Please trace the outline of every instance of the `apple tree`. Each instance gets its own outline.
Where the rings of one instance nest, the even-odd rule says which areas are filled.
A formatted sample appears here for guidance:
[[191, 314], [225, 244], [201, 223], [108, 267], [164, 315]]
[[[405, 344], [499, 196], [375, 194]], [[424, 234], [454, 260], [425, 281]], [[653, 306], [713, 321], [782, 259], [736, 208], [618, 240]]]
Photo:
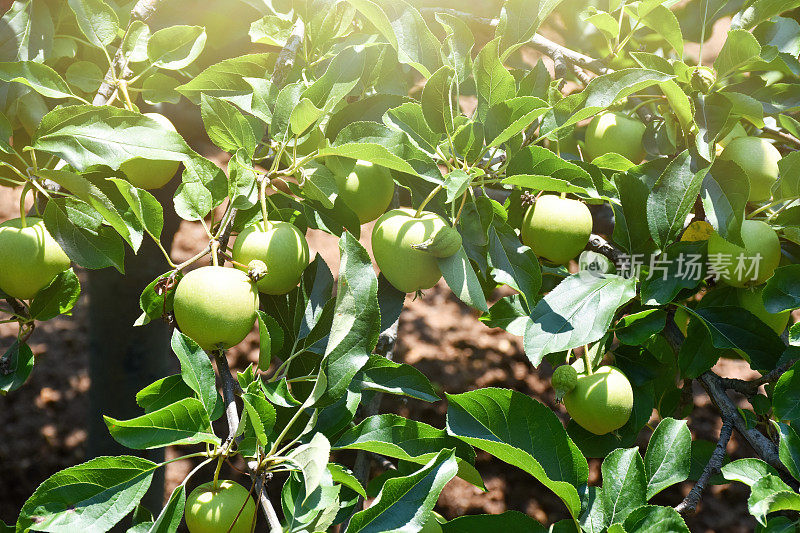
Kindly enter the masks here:
[[[208, 27], [162, 21], [169, 0], [17, 0], [0, 19], [0, 184], [20, 191], [20, 216], [0, 224], [1, 321], [17, 324], [19, 333], [0, 360], [0, 391], [12, 395], [35, 369], [29, 342], [37, 323], [70, 313], [82, 289], [74, 269], [125, 271], [124, 255], [150, 241], [164, 253], [163, 273], [141, 288], [139, 329], [166, 320], [181, 373], [162, 377], [135, 395], [142, 414], [131, 419], [104, 418], [109, 434], [132, 454], [98, 457], [55, 474], [35, 490], [8, 531], [106, 531], [119, 523], [133, 532], [215, 531], [469, 532], [501, 527], [511, 531], [682, 531], [711, 483], [742, 483], [751, 487], [747, 507], [764, 532], [796, 529], [800, 507], [799, 325], [790, 325], [790, 312], [800, 306], [800, 46], [797, 2], [501, 0], [473, 8], [394, 0], [248, 0], [250, 53], [208, 58]], [[532, 373], [547, 359], [569, 423], [535, 398], [511, 389], [487, 388], [441, 397], [421, 371], [391, 360], [405, 297], [433, 288], [440, 280], [487, 325], [521, 337]], [[570, 519], [544, 525], [519, 512], [444, 518], [433, 511], [442, 489], [456, 476], [485, 490], [476, 462], [476, 449], [527, 473], [560, 498]], [[145, 509], [139, 502], [164, 464], [136, 456], [136, 452], [182, 445], [197, 464], [160, 509]], [[203, 229], [207, 239], [186, 262], [174, 262], [161, 238], [167, 212]], [[224, 169], [196, 151], [166, 116], [177, 104], [199, 115], [209, 140], [227, 156]], [[382, 396], [448, 404], [445, 428], [380, 411]], [[697, 384], [718, 411], [722, 426], [717, 443], [694, 439], [687, 424], [693, 417]], [[260, 336], [259, 362], [233, 375], [224, 354], [256, 327]], [[336, 273], [307, 247], [308, 229], [339, 237], [340, 267]], [[742, 358], [760, 377], [749, 381], [719, 374], [720, 357]], [[248, 467], [243, 483], [219, 478], [222, 463], [239, 455]], [[689, 495], [666, 506], [651, 501], [667, 487], [693, 481]], [[709, 60], [707, 41], [719, 23], [731, 25], [719, 51]], [[725, 449], [735, 431], [752, 456], [730, 462]], [[217, 27], [237, 0], [216, 2]], [[601, 480], [589, 483], [589, 460], [601, 461]], [[175, 189], [171, 202], [160, 202], [155, 195], [165, 186]], [[359, 239], [371, 223], [371, 251]], [[371, 476], [371, 463], [380, 462], [388, 473]], [[270, 498], [265, 487], [279, 483], [280, 498]], [[213, 421], [226, 421], [224, 434], [214, 433]]]

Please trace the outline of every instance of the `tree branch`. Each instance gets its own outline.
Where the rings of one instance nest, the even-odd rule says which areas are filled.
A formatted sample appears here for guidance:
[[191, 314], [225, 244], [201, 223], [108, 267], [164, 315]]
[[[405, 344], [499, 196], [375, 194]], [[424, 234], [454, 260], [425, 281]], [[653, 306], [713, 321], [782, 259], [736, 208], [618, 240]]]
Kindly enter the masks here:
[[732, 435], [733, 426], [731, 420], [723, 419], [723, 424], [717, 444], [710, 458], [697, 482], [683, 501], [674, 509], [685, 516], [694, 513], [701, 497], [703, 491], [710, 478], [714, 475], [720, 472], [725, 455], [727, 445]]
[[280, 88], [284, 86], [287, 77], [294, 66], [297, 54], [305, 39], [305, 26], [302, 20], [298, 18], [293, 27], [291, 33], [284, 46], [278, 55], [271, 80], [274, 85]]
[[[242, 437], [234, 437], [239, 428], [240, 420], [235, 399], [236, 394], [242, 392], [241, 386], [233, 376], [227, 361], [224, 351], [220, 350], [214, 352], [217, 368], [222, 384], [223, 399], [225, 404], [225, 411], [229, 430], [229, 434], [224, 445], [227, 449], [234, 440], [238, 441]], [[275, 533], [283, 530], [272, 503], [265, 493], [265, 484], [261, 482], [261, 477], [249, 461], [247, 467], [251, 480], [255, 483], [256, 491], [263, 511], [270, 525], [270, 530]]]
[[617, 249], [602, 236], [595, 234], [591, 234], [587, 247], [591, 251], [601, 254], [610, 260], [617, 266], [623, 253]]
[[794, 359], [780, 366], [755, 380], [749, 381], [733, 378], [720, 378], [723, 387], [741, 393], [749, 398], [757, 394], [759, 387], [767, 383], [775, 382], [798, 361]]
[[[94, 98], [92, 104], [96, 106], [105, 105], [117, 89], [117, 80], [127, 80], [134, 74], [127, 66], [127, 61], [122, 52], [122, 47], [120, 47], [115, 54], [111, 64], [105, 75], [103, 81]], [[165, 0], [139, 0], [135, 5], [131, 12], [131, 17], [129, 25], [137, 20], [147, 22], [153, 15]]]

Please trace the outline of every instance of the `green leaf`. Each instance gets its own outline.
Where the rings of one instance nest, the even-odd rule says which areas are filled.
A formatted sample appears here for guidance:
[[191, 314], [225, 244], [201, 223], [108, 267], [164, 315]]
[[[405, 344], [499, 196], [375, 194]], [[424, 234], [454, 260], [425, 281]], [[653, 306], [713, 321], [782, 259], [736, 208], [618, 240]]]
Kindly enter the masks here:
[[124, 249], [122, 240], [113, 229], [106, 227], [98, 227], [103, 218], [97, 217], [91, 222], [98, 224], [97, 230], [85, 228], [81, 225], [86, 219], [86, 209], [92, 209], [86, 204], [79, 204], [60, 199], [53, 199], [47, 202], [43, 218], [48, 231], [58, 243], [71, 260], [83, 267], [91, 269], [99, 269], [114, 266], [118, 271], [123, 272]]
[[780, 377], [775, 386], [772, 399], [772, 405], [775, 418], [779, 420], [794, 421], [800, 420], [800, 363], [796, 363]]
[[81, 292], [80, 282], [73, 269], [71, 268], [59, 274], [46, 288], [39, 291], [34, 297], [30, 305], [30, 316], [39, 321], [46, 321], [62, 314], [69, 314], [79, 297]]
[[244, 55], [224, 60], [207, 68], [186, 83], [176, 88], [177, 92], [185, 96], [195, 103], [199, 103], [201, 94], [218, 97], [240, 96], [244, 94], [252, 94], [255, 88], [248, 82], [248, 78], [259, 79], [268, 79], [272, 71], [275, 58], [274, 54], [265, 53]]
[[142, 85], [142, 97], [145, 102], [151, 105], [162, 103], [178, 104], [182, 96], [174, 90], [179, 86], [179, 81], [172, 77], [159, 72], [155, 72], [150, 76], [145, 79]]
[[646, 504], [646, 497], [647, 481], [643, 462], [637, 447], [628, 449], [617, 449], [610, 453], [603, 461], [601, 468], [603, 482], [602, 501], [606, 524], [610, 525], [614, 524], [623, 523], [633, 510]]
[[206, 41], [205, 27], [197, 26], [176, 25], [167, 27], [157, 31], [151, 35], [147, 44], [147, 56], [151, 63], [158, 68], [169, 70], [180, 70], [187, 67], [196, 60], [203, 51]]
[[457, 467], [453, 450], [443, 450], [422, 468], [407, 476], [399, 476], [386, 481], [377, 497], [369, 508], [354, 514], [345, 533], [372, 533], [402, 531], [408, 528], [421, 529], [428, 518], [444, 486], [455, 476]]
[[211, 141], [224, 150], [232, 153], [242, 148], [249, 156], [254, 153], [257, 141], [252, 128], [246, 118], [231, 104], [221, 99], [203, 94], [201, 98], [201, 112], [204, 125]]
[[674, 77], [651, 69], [627, 68], [593, 78], [582, 92], [563, 98], [553, 106], [552, 114], [548, 114], [539, 135], [548, 135], [591, 117], [611, 106], [616, 102], [653, 85], [665, 82]]
[[327, 465], [330, 457], [331, 447], [330, 443], [326, 437], [321, 433], [316, 433], [309, 443], [300, 445], [289, 453], [288, 457], [301, 471], [305, 488], [306, 495], [311, 495], [317, 488], [320, 484], [322, 477], [327, 471]]
[[121, 520], [133, 510], [149, 488], [155, 470], [159, 465], [145, 459], [129, 456], [96, 458], [56, 473], [41, 484], [23, 506], [17, 524], [17, 531], [29, 530], [59, 532], [86, 530], [105, 531]]
[[564, 192], [577, 193], [594, 196], [595, 184], [590, 174], [584, 169], [573, 163], [564, 160], [548, 149], [538, 146], [529, 146], [518, 152], [511, 158], [506, 172], [507, 176], [502, 183], [539, 190], [554, 192]]
[[423, 111], [420, 103], [414, 102], [408, 102], [387, 111], [383, 119], [384, 123], [388, 126], [398, 131], [405, 132], [417, 146], [428, 153], [433, 153], [441, 140], [442, 136], [432, 131], [425, 120]]
[[[364, 13], [368, 18], [397, 50], [397, 56], [399, 61], [411, 66], [421, 73], [423, 77], [430, 78], [432, 73], [438, 69], [442, 62], [440, 41], [431, 31], [417, 8], [405, 0], [379, 0], [378, 4], [385, 14], [378, 18], [372, 18], [366, 11], [362, 11], [363, 6], [368, 3], [363, 0], [355, 1], [347, 0], [360, 11]], [[389, 36], [385, 23], [390, 25], [393, 36]]]
[[738, 481], [752, 487], [760, 478], [770, 475], [778, 476], [778, 472], [771, 466], [762, 460], [755, 458], [746, 458], [733, 461], [721, 467], [721, 471], [725, 479], [732, 481]]
[[382, 356], [373, 354], [367, 363], [353, 378], [353, 382], [361, 391], [368, 390], [391, 394], [407, 396], [428, 402], [434, 402], [440, 399], [427, 377], [421, 372], [412, 366], [391, 361]]
[[800, 438], [793, 427], [783, 423], [773, 421], [773, 425], [779, 432], [780, 437], [779, 444], [779, 458], [789, 472], [796, 480], [800, 480]]
[[751, 494], [748, 500], [748, 510], [762, 525], [766, 525], [766, 517], [769, 513], [781, 511], [800, 511], [800, 494], [794, 491], [778, 477], [774, 475], [768, 475], [763, 477], [754, 483], [751, 488]]
[[752, 368], [765, 370], [774, 368], [785, 348], [779, 336], [760, 320], [754, 320], [753, 315], [738, 308], [721, 306], [712, 306], [690, 311], [694, 315], [700, 317], [711, 335], [713, 344], [716, 348], [725, 349], [732, 349], [748, 357]]
[[495, 132], [496, 127], [487, 132], [487, 135], [497, 134], [488, 144], [489, 147], [501, 146], [529, 128], [533, 122], [548, 111], [549, 107], [545, 101], [533, 96], [519, 96], [496, 104], [491, 108], [488, 116], [490, 124], [493, 116], [505, 118], [500, 125], [503, 131]]
[[367, 494], [361, 483], [350, 470], [336, 463], [328, 463], [327, 468], [331, 475], [333, 481], [351, 489], [364, 498], [367, 498]]
[[800, 265], [788, 265], [777, 268], [773, 276], [767, 282], [762, 294], [762, 297], [766, 308], [769, 313], [779, 313], [786, 310], [793, 310], [800, 307]]
[[203, 403], [193, 398], [187, 398], [165, 407], [136, 418], [122, 421], [104, 415], [104, 420], [112, 437], [121, 444], [132, 449], [144, 449], [159, 448], [172, 445], [189, 445], [203, 443], [218, 445], [222, 442], [213, 432], [209, 416]]
[[800, 5], [800, 1], [796, 0], [756, 0], [753, 2], [749, 2], [746, 8], [735, 15], [732, 22], [732, 27], [739, 28], [750, 29], [756, 26], [762, 22], [782, 13], [796, 8]]
[[499, 58], [499, 40], [495, 39], [486, 44], [478, 54], [474, 66], [474, 75], [477, 88], [478, 106], [475, 115], [478, 121], [483, 121], [487, 118], [490, 108], [499, 103], [516, 97], [516, 84], [512, 75], [505, 67]]
[[443, 52], [446, 62], [455, 69], [457, 80], [462, 83], [468, 79], [472, 71], [472, 51], [475, 44], [475, 38], [467, 22], [463, 19], [447, 13], [436, 13], [435, 18], [445, 30]]
[[690, 531], [681, 515], [674, 508], [652, 505], [646, 505], [635, 509], [630, 513], [623, 523], [625, 533], [645, 533], [653, 531], [668, 531], [674, 533], [690, 533]]
[[460, 394], [448, 395], [447, 432], [530, 474], [561, 498], [572, 516], [577, 518], [581, 509], [578, 487], [586, 484], [588, 476], [588, 466], [586, 460], [566, 433], [561, 422], [549, 408], [524, 394], [506, 389], [487, 388]]
[[545, 355], [585, 345], [598, 340], [606, 333], [617, 310], [635, 296], [636, 279], [631, 278], [627, 279], [613, 274], [595, 275], [584, 272], [568, 277], [536, 304], [531, 313], [531, 320], [527, 325], [524, 338], [525, 352], [534, 366], [538, 366]]
[[[329, 403], [341, 397], [345, 392], [356, 373], [368, 362], [370, 355], [377, 343], [380, 327], [380, 319], [377, 295], [378, 284], [369, 255], [366, 250], [349, 232], [345, 232], [340, 239], [339, 244], [341, 259], [337, 293], [333, 319], [321, 368], [327, 380], [326, 398], [325, 403]], [[323, 381], [318, 381], [314, 391], [323, 392], [318, 389], [326, 385]]]
[[208, 355], [191, 339], [175, 329], [171, 339], [171, 347], [180, 362], [182, 378], [197, 395], [209, 416], [215, 413], [218, 396], [215, 373]]
[[514, 50], [531, 39], [541, 24], [547, 17], [563, 0], [506, 0], [501, 11], [500, 18], [495, 34], [495, 38], [500, 37], [499, 49], [503, 51], [503, 59], [507, 59]]
[[728, 32], [727, 38], [714, 63], [714, 67], [720, 79], [728, 75], [752, 61], [756, 59], [761, 53], [761, 47], [756, 38], [749, 31], [735, 29]]
[[117, 187], [120, 193], [130, 207], [132, 211], [143, 227], [154, 239], [159, 240], [164, 224], [164, 218], [163, 209], [160, 203], [152, 194], [145, 190], [137, 188], [126, 180], [112, 178], [108, 181], [112, 181]]
[[307, 98], [324, 113], [329, 113], [357, 86], [364, 70], [366, 55], [356, 47], [348, 47], [334, 57], [323, 75], [318, 78], [312, 85], [302, 93], [302, 98]]
[[139, 391], [136, 396], [136, 401], [138, 405], [144, 409], [145, 413], [149, 413], [170, 405], [184, 399], [194, 397], [194, 392], [187, 384], [181, 375], [176, 374], [158, 380]]
[[11, 2], [10, 7], [0, 20], [0, 61], [35, 61], [41, 63], [51, 56], [54, 46], [54, 23], [48, 4], [31, 0]]
[[179, 484], [173, 491], [167, 503], [162, 510], [158, 517], [149, 529], [147, 533], [174, 533], [180, 525], [184, 512], [186, 497], [186, 488], [184, 484]]
[[258, 196], [259, 192], [256, 172], [251, 158], [245, 148], [241, 148], [236, 150], [233, 156], [229, 161], [228, 166], [229, 181], [228, 183], [229, 191], [228, 193], [231, 199], [231, 205], [239, 210], [248, 209], [254, 206], [258, 201]]
[[618, 21], [613, 16], [607, 12], [598, 10], [590, 6], [588, 12], [593, 13], [585, 18], [585, 22], [591, 24], [604, 35], [607, 40], [611, 40], [618, 37], [620, 28]]
[[475, 453], [470, 447], [460, 440], [448, 435], [447, 432], [424, 423], [408, 419], [392, 414], [372, 415], [339, 437], [334, 446], [335, 450], [351, 449], [362, 450], [418, 464], [424, 464], [433, 458], [443, 449], [454, 449], [458, 466], [458, 476], [479, 487], [484, 487], [480, 477], [474, 467]]
[[111, 44], [116, 38], [120, 29], [118, 17], [112, 8], [102, 0], [68, 0], [68, 4], [75, 14], [79, 28], [91, 44], [102, 49]]
[[132, 63], [142, 62], [147, 60], [147, 44], [150, 37], [150, 29], [142, 20], [135, 20], [130, 23], [126, 36], [121, 45], [120, 50], [124, 57]]
[[3, 395], [18, 389], [23, 385], [29, 376], [34, 366], [34, 355], [29, 347], [26, 343], [20, 343], [19, 339], [15, 339], [11, 345], [0, 358], [0, 366], [3, 370], [0, 374], [0, 393]]
[[495, 282], [507, 285], [521, 294], [528, 305], [532, 307], [536, 302], [538, 293], [542, 283], [541, 267], [536, 256], [530, 248], [520, 243], [519, 238], [510, 226], [495, 219], [489, 228], [489, 263], [492, 269], [491, 274]]
[[60, 99], [69, 98], [87, 102], [80, 97], [75, 95], [61, 76], [53, 69], [43, 64], [30, 61], [0, 63], [0, 80], [8, 83], [15, 82], [26, 85], [45, 97]]
[[443, 66], [434, 73], [425, 85], [421, 97], [421, 104], [424, 117], [431, 130], [441, 134], [448, 133], [452, 134], [454, 130], [454, 124], [453, 95], [452, 91], [456, 73], [451, 66]]
[[741, 226], [745, 218], [745, 209], [749, 194], [749, 180], [740, 166], [732, 162], [717, 159], [703, 180], [700, 194], [706, 214], [708, 220], [721, 236], [733, 244], [742, 245], [741, 236]]
[[291, 20], [277, 15], [268, 14], [250, 24], [249, 34], [251, 42], [261, 44], [283, 48], [291, 33], [293, 25]]
[[83, 105], [56, 108], [44, 117], [31, 141], [31, 145], [36, 149], [59, 156], [80, 172], [93, 165], [106, 165], [116, 170], [124, 162], [137, 157], [154, 160], [186, 161], [194, 154], [179, 134], [165, 129], [154, 120], [134, 112], [107, 106], [99, 107]]
[[295, 136], [301, 136], [314, 124], [323, 116], [324, 112], [322, 109], [318, 109], [309, 99], [303, 98], [292, 111], [290, 117], [290, 132]]
[[213, 208], [221, 203], [228, 195], [228, 179], [224, 172], [212, 162], [202, 157], [195, 157], [186, 162], [181, 183], [174, 194], [173, 201], [176, 213], [185, 220], [194, 221], [205, 217]]
[[93, 94], [97, 92], [104, 79], [104, 74], [96, 64], [88, 61], [79, 61], [70, 65], [67, 69], [65, 74], [67, 82], [78, 87], [82, 92]]
[[615, 334], [622, 343], [634, 346], [642, 345], [651, 337], [664, 329], [666, 321], [666, 312], [662, 309], [651, 309], [625, 316], [615, 325]]
[[683, 56], [684, 42], [679, 22], [674, 13], [669, 9], [662, 5], [658, 5], [648, 13], [642, 16], [640, 20], [643, 24], [663, 37], [666, 42], [677, 52], [678, 56]]
[[647, 494], [646, 499], [648, 500], [666, 488], [686, 480], [689, 476], [691, 459], [691, 434], [684, 420], [677, 420], [670, 418], [665, 418], [660, 422], [649, 441], [644, 461], [647, 483]]
[[453, 255], [445, 258], [437, 258], [437, 262], [444, 278], [448, 286], [458, 298], [468, 305], [482, 311], [488, 311], [488, 306], [479, 280], [475, 273], [463, 247]]
[[792, 198], [800, 197], [800, 153], [794, 151], [787, 154], [778, 161], [780, 180], [780, 197], [789, 199]]
[[687, 216], [693, 207], [701, 187], [708, 168], [696, 169], [696, 164], [689, 151], [685, 150], [669, 163], [667, 167], [654, 186], [647, 200], [647, 217], [651, 234], [657, 246], [663, 249], [674, 240], [682, 230]]

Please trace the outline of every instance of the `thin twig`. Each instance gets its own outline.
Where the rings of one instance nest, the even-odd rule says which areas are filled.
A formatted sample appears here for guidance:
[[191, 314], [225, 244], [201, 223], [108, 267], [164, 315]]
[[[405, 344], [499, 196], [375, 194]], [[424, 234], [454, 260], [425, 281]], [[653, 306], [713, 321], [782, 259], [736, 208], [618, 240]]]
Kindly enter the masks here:
[[601, 254], [610, 260], [616, 265], [619, 263], [622, 253], [618, 250], [602, 236], [595, 234], [591, 234], [587, 247], [591, 251]]
[[726, 451], [727, 445], [732, 435], [733, 425], [732, 421], [728, 419], [723, 419], [723, 425], [721, 429], [719, 438], [715, 448], [701, 475], [694, 486], [689, 493], [680, 504], [675, 507], [675, 510], [684, 515], [689, 515], [694, 513], [699, 502], [703, 491], [709, 480], [712, 476], [720, 472]]
[[800, 148], [800, 139], [788, 133], [784, 132], [769, 127], [765, 127], [761, 129], [763, 132], [773, 136], [777, 137], [782, 140], [794, 145]]
[[758, 394], [759, 387], [767, 383], [773, 382], [777, 380], [797, 362], [797, 360], [791, 360], [755, 380], [749, 381], [733, 378], [721, 378], [721, 383], [724, 388], [738, 392], [748, 397]]

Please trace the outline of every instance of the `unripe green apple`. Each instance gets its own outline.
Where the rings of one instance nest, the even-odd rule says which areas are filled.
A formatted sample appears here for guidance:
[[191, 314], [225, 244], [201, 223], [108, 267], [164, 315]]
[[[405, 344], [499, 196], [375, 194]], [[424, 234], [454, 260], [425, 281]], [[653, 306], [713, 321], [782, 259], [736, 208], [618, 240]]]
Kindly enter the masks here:
[[[716, 258], [723, 259], [728, 268], [719, 268], [721, 276], [730, 286], [741, 287], [759, 285], [771, 277], [779, 265], [781, 257], [781, 251], [780, 242], [776, 232], [769, 225], [762, 221], [746, 220], [742, 223], [741, 234], [744, 248], [735, 245], [725, 240], [717, 233], [712, 234], [708, 241], [708, 252], [709, 262], [713, 264]], [[741, 261], [742, 268], [736, 270]], [[757, 268], [757, 276], [753, 277]], [[759, 254], [761, 259], [756, 260]]]
[[21, 299], [30, 299], [40, 290], [49, 285], [58, 274], [70, 267], [70, 261], [68, 257], [49, 233], [41, 219], [34, 217], [26, 217], [24, 228], [19, 218], [6, 221], [0, 225], [0, 289], [10, 296]]
[[735, 162], [744, 170], [750, 181], [750, 192], [748, 200], [752, 202], [759, 202], [768, 200], [772, 197], [771, 188], [778, 178], [779, 171], [778, 162], [781, 158], [780, 152], [770, 143], [765, 139], [749, 136], [743, 136], [731, 140], [720, 155], [720, 159]]
[[745, 288], [737, 290], [738, 294], [739, 304], [758, 318], [772, 329], [779, 335], [783, 333], [787, 326], [789, 321], [791, 312], [787, 310], [777, 313], [771, 313], [766, 310], [762, 297], [763, 287], [757, 288]]
[[234, 244], [232, 254], [233, 260], [248, 266], [252, 260], [261, 260], [266, 266], [266, 275], [257, 282], [258, 291], [273, 295], [284, 294], [296, 287], [304, 270], [309, 265], [309, 248], [304, 236], [292, 223], [267, 221], [266, 225], [262, 221], [244, 229], [238, 236]]
[[[119, 169], [127, 176], [129, 182], [136, 187], [143, 189], [157, 189], [162, 187], [170, 181], [177, 171], [179, 166], [179, 162], [170, 160], [151, 160], [137, 157], [124, 162]], [[176, 130], [173, 124], [164, 116], [156, 113], [145, 113], [144, 115], [154, 120], [160, 124], [162, 128], [175, 132]]]
[[207, 352], [217, 349], [227, 349], [241, 342], [252, 329], [259, 304], [258, 293], [255, 286], [244, 272], [235, 269], [216, 266], [206, 266], [190, 272], [179, 282], [174, 299], [174, 310], [175, 318], [182, 332], [194, 340]]
[[419, 533], [442, 533], [442, 528], [438, 521], [436, 520], [434, 516], [430, 516], [423, 526]]
[[591, 213], [585, 205], [577, 200], [562, 198], [552, 195], [543, 195], [528, 209], [523, 220], [521, 231], [522, 242], [531, 248], [537, 256], [541, 256], [556, 264], [564, 264], [576, 256], [584, 249], [590, 238], [593, 223]]
[[418, 218], [414, 218], [415, 210], [402, 208], [389, 211], [377, 220], [372, 233], [372, 249], [377, 265], [390, 283], [399, 290], [407, 293], [428, 289], [434, 286], [442, 276], [436, 257], [428, 252], [415, 249], [412, 246], [421, 244], [428, 240], [440, 229], [447, 226], [446, 221], [438, 215], [430, 212], [422, 212]]
[[737, 122], [731, 130], [723, 139], [719, 140], [717, 144], [723, 149], [729, 145], [734, 139], [747, 136], [747, 132], [740, 122]]
[[192, 491], [186, 500], [185, 511], [185, 517], [186, 525], [190, 533], [250, 533], [255, 522], [256, 506], [247, 489], [232, 481], [221, 480], [215, 489], [213, 482], [209, 482], [199, 486]]
[[568, 364], [558, 366], [555, 370], [551, 379], [551, 384], [556, 393], [556, 398], [560, 400], [577, 386], [578, 374], [575, 368]]
[[597, 116], [587, 126], [585, 138], [585, 144], [588, 160], [593, 160], [608, 153], [618, 153], [634, 163], [639, 163], [644, 159], [645, 153], [642, 140], [646, 128], [640, 121], [629, 118], [625, 114], [608, 112]]
[[599, 368], [592, 375], [582, 375], [578, 378], [576, 387], [564, 396], [563, 401], [568, 412], [574, 421], [585, 429], [597, 435], [603, 435], [620, 428], [628, 421], [633, 407], [633, 392], [630, 383], [625, 375], [615, 367], [604, 366]]
[[353, 171], [348, 174], [336, 174], [336, 181], [340, 197], [349, 208], [356, 213], [361, 224], [374, 220], [386, 211], [394, 195], [394, 182], [389, 171], [385, 168], [365, 161], [358, 161]]

